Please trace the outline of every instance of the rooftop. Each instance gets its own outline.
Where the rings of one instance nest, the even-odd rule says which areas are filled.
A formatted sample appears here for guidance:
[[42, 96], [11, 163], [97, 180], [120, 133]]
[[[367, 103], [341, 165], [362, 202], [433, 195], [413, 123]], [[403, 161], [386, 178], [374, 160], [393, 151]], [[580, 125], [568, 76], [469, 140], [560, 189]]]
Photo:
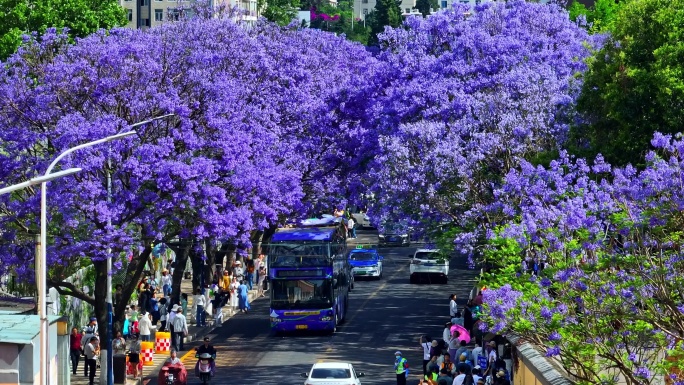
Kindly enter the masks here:
[[[31, 344], [34, 338], [39, 334], [40, 326], [40, 318], [36, 315], [23, 315], [13, 314], [9, 311], [0, 311], [0, 342], [4, 343], [23, 344]], [[52, 324], [64, 318], [60, 316], [48, 316], [48, 323]]]

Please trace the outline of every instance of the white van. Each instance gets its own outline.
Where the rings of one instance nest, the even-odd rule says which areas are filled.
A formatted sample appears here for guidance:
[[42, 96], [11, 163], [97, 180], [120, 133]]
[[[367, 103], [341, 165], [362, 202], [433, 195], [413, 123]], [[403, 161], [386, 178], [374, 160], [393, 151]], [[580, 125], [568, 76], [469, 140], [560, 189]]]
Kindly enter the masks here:
[[448, 281], [449, 263], [448, 259], [442, 260], [438, 249], [418, 249], [413, 255], [410, 264], [410, 282], [411, 284], [419, 282], [422, 279], [426, 279], [430, 282], [436, 281], [440, 281], [445, 285]]

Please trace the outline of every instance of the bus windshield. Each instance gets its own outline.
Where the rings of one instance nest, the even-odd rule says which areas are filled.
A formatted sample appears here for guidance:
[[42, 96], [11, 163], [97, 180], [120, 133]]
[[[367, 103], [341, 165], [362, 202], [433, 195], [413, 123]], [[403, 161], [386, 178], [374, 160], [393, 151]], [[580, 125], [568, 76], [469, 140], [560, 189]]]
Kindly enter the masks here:
[[326, 266], [330, 264], [328, 260], [329, 255], [329, 244], [323, 243], [290, 244], [285, 243], [280, 244], [272, 244], [268, 246], [269, 263], [271, 267], [288, 267], [311, 266]]
[[271, 307], [278, 310], [287, 309], [320, 309], [332, 307], [332, 281], [329, 279], [321, 280], [272, 280], [272, 290]]

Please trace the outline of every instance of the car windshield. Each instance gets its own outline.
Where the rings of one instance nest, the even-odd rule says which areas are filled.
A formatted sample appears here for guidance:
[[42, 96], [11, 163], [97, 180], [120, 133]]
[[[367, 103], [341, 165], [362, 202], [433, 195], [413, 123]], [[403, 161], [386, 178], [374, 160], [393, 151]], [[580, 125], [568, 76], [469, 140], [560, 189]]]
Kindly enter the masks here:
[[416, 259], [427, 260], [437, 260], [439, 256], [438, 253], [434, 252], [418, 252], [414, 255]]
[[351, 373], [349, 369], [335, 368], [316, 368], [312, 370], [311, 377], [313, 379], [346, 379], [351, 378]]
[[351, 254], [350, 259], [350, 260], [357, 261], [368, 261], [376, 259], [373, 253], [365, 252], [356, 252]]
[[384, 226], [384, 232], [387, 233], [400, 234], [404, 234], [408, 231], [407, 230], [406, 226], [401, 225], [397, 224], [389, 224]]

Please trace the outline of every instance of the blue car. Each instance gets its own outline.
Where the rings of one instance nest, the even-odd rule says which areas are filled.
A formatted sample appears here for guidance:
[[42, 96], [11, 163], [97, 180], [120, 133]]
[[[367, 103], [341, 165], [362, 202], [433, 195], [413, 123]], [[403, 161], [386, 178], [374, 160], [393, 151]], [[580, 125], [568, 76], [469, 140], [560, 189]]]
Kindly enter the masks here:
[[352, 268], [352, 272], [355, 277], [372, 277], [381, 278], [383, 270], [383, 262], [382, 264], [383, 257], [378, 254], [377, 250], [373, 249], [354, 249], [349, 254], [349, 263]]

